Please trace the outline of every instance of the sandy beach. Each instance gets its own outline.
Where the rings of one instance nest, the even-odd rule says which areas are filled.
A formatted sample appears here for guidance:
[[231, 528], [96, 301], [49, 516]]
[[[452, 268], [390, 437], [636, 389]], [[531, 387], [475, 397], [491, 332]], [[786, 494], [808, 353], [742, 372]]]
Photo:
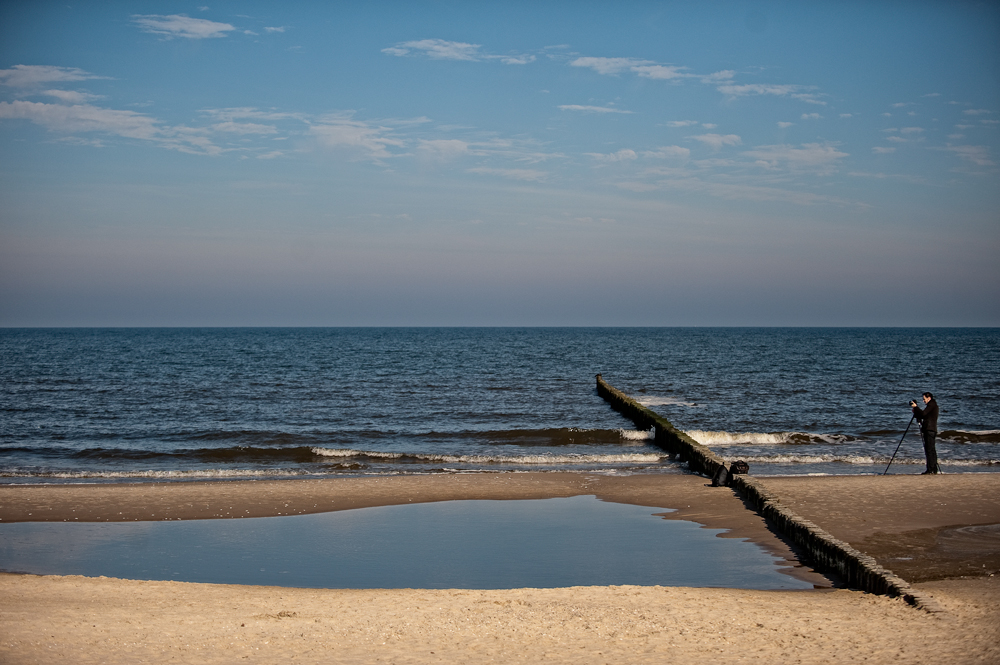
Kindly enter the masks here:
[[1000, 661], [1000, 579], [997, 573], [1000, 476], [992, 474], [869, 477], [773, 478], [763, 480], [795, 511], [878, 560], [936, 599], [945, 611], [933, 615], [894, 599], [838, 588], [795, 561], [794, 552], [730, 489], [709, 487], [707, 479], [690, 475], [612, 477], [562, 473], [456, 475], [252, 482], [0, 487], [0, 521], [115, 521], [229, 518], [297, 514], [403, 503], [463, 499], [520, 499], [592, 495], [608, 501], [678, 509], [667, 516], [729, 530], [724, 536], [748, 538], [787, 561], [789, 573], [817, 584], [815, 591], [760, 591], [627, 586], [497, 590], [322, 590], [0, 574], [0, 661], [7, 663], [92, 662], [341, 662], [345, 663], [520, 662], [759, 662], [990, 663]]

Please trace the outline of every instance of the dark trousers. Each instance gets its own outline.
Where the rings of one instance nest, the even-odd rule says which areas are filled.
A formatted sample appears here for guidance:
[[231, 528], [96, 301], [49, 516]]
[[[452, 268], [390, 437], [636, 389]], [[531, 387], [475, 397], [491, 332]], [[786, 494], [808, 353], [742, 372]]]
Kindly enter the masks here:
[[936, 435], [936, 431], [922, 431], [921, 433], [927, 465], [927, 473], [931, 473], [935, 474], [939, 472], [935, 443]]

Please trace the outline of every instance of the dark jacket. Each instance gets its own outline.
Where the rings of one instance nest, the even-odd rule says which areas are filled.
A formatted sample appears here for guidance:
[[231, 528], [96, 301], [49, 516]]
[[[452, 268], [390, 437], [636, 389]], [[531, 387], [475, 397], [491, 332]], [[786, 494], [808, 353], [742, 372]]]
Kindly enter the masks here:
[[937, 427], [939, 410], [936, 402], [933, 398], [926, 404], [925, 408], [913, 407], [913, 412], [920, 425], [920, 430], [926, 432], [937, 432]]

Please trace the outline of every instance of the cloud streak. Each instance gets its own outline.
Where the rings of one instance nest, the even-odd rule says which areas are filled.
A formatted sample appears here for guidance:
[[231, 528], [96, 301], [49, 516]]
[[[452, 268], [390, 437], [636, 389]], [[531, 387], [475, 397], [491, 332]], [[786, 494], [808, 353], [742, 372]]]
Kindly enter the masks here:
[[369, 124], [362, 121], [355, 120], [348, 116], [332, 115], [325, 118], [310, 127], [309, 132], [322, 146], [334, 149], [354, 151], [364, 158], [380, 161], [394, 156], [389, 147], [402, 147], [406, 144], [398, 138], [392, 136], [388, 128]]
[[216, 22], [204, 19], [192, 18], [182, 14], [173, 15], [132, 15], [131, 19], [144, 32], [161, 35], [169, 38], [201, 39], [226, 37], [229, 32], [237, 29], [230, 24]]
[[382, 53], [399, 57], [410, 57], [421, 56], [437, 60], [477, 61], [500, 60], [503, 64], [514, 65], [523, 65], [534, 61], [536, 56], [528, 54], [500, 55], [493, 55], [483, 52], [480, 44], [450, 41], [439, 39], [423, 39], [398, 43], [394, 46], [381, 49]]
[[667, 80], [683, 78], [691, 75], [684, 73], [685, 67], [660, 64], [653, 61], [630, 58], [585, 57], [576, 58], [570, 62], [570, 66], [588, 68], [602, 75], [616, 75], [626, 71], [634, 73], [641, 77], [662, 80]]
[[564, 111], [575, 111], [595, 113], [608, 113], [631, 114], [634, 112], [630, 111], [611, 107], [607, 107], [584, 105], [559, 105], [558, 108]]
[[28, 88], [46, 84], [62, 82], [72, 82], [97, 79], [107, 79], [108, 77], [98, 76], [77, 68], [41, 65], [27, 65], [19, 64], [5, 70], [0, 70], [0, 83], [7, 86], [21, 88]]
[[723, 135], [712, 133], [687, 137], [706, 144], [715, 150], [719, 150], [723, 147], [729, 145], [738, 145], [742, 143], [741, 137], [735, 134]]
[[70, 134], [96, 132], [127, 138], [153, 142], [162, 147], [187, 152], [214, 155], [224, 151], [210, 141], [207, 129], [182, 126], [167, 127], [160, 125], [156, 119], [133, 111], [103, 108], [86, 104], [65, 105], [16, 100], [12, 102], [0, 102], [0, 119], [13, 120], [27, 120], [54, 132]]
[[815, 142], [797, 147], [789, 145], [765, 145], [743, 153], [747, 157], [754, 159], [756, 164], [770, 168], [786, 168], [792, 170], [806, 170], [824, 174], [829, 174], [836, 170], [836, 166], [839, 161], [849, 156], [848, 153], [841, 152], [831, 145], [822, 145]]

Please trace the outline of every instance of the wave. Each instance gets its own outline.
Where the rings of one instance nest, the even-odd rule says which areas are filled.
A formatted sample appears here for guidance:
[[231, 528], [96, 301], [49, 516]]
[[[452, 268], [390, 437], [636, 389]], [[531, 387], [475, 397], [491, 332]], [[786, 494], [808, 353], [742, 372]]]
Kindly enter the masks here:
[[978, 431], [956, 430], [945, 430], [938, 433], [938, 439], [947, 441], [951, 443], [1000, 443], [1000, 430], [982, 430]]
[[648, 430], [628, 430], [620, 429], [618, 432], [621, 438], [627, 441], [639, 441], [641, 442], [654, 440], [655, 436], [655, 430], [652, 429]]
[[678, 398], [661, 396], [643, 396], [634, 399], [639, 403], [644, 406], [650, 407], [655, 406], [681, 406], [693, 408], [698, 408], [698, 404], [684, 401]]
[[714, 446], [751, 445], [769, 445], [792, 444], [797, 445], [822, 443], [827, 444], [843, 443], [860, 440], [856, 437], [846, 435], [806, 433], [802, 432], [783, 432], [769, 433], [710, 431], [692, 430], [685, 433], [703, 445], [710, 447]]
[[[889, 455], [815, 454], [817, 455], [762, 455], [740, 456], [721, 456], [727, 464], [738, 459], [752, 464], [820, 464], [837, 463], [867, 465], [887, 465], [891, 459]], [[939, 463], [943, 466], [1000, 466], [1000, 459], [939, 459]], [[924, 457], [916, 458], [901, 458], [897, 456], [892, 465], [926, 465]]]
[[237, 446], [226, 448], [181, 449], [170, 451], [156, 451], [107, 448], [96, 448], [73, 452], [65, 456], [73, 459], [93, 461], [123, 461], [142, 462], [171, 461], [191, 463], [236, 463], [240, 462], [253, 463], [295, 462], [304, 463], [315, 461], [311, 447], [267, 448]]
[[200, 470], [155, 470], [109, 471], [76, 470], [72, 471], [24, 471], [18, 470], [0, 471], [0, 478], [44, 478], [64, 480], [105, 479], [112, 480], [142, 479], [163, 480], [226, 479], [244, 478], [291, 477], [323, 475], [308, 471], [293, 469], [202, 469]]
[[552, 465], [624, 464], [629, 463], [648, 464], [660, 462], [670, 456], [666, 453], [577, 454], [559, 455], [457, 455], [425, 453], [368, 451], [349, 449], [314, 448], [313, 452], [319, 456], [343, 459], [392, 461], [397, 462], [406, 461], [460, 464]]
[[583, 444], [618, 443], [623, 438], [641, 438], [622, 433], [629, 430], [609, 429], [588, 429], [566, 427], [560, 428], [517, 429], [476, 431], [468, 430], [446, 431], [350, 430], [317, 431], [300, 433], [264, 430], [200, 431], [178, 432], [164, 438], [171, 441], [211, 442], [215, 441], [230, 442], [247, 447], [264, 446], [322, 446], [338, 441], [376, 441], [388, 439], [410, 438], [418, 440], [468, 440], [495, 443], [512, 443], [520, 445], [538, 445], [553, 446]]

